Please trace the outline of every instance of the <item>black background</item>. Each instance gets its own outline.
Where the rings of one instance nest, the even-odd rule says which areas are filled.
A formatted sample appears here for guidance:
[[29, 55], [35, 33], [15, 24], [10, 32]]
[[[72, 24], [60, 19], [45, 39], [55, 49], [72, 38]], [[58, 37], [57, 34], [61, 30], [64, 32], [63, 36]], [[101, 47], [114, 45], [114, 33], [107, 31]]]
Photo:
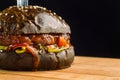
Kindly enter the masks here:
[[[46, 7], [51, 10], [55, 12], [63, 18], [64, 18], [66, 22], [70, 25], [72, 33], [71, 36], [71, 42], [75, 47], [75, 49], [76, 55], [89, 56], [109, 57], [115, 57], [119, 58], [120, 56], [120, 38], [119, 40], [120, 34], [120, 11], [120, 1], [113, 2], [112, 0], [104, 0], [100, 2], [99, 2], [96, 0], [29, 0], [29, 4], [32, 5], [37, 5], [41, 6]], [[1, 0], [0, 3], [0, 5], [4, 5], [0, 7], [0, 10], [2, 10], [12, 5], [14, 5], [16, 4], [16, 0]]]

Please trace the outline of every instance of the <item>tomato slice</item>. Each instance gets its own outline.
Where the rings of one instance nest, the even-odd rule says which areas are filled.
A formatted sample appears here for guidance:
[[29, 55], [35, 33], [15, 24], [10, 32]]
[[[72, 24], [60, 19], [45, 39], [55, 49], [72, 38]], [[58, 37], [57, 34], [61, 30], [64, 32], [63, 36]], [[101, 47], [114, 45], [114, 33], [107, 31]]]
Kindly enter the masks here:
[[58, 46], [60, 47], [64, 47], [68, 46], [68, 44], [66, 40], [64, 39], [65, 38], [60, 36], [58, 39]]

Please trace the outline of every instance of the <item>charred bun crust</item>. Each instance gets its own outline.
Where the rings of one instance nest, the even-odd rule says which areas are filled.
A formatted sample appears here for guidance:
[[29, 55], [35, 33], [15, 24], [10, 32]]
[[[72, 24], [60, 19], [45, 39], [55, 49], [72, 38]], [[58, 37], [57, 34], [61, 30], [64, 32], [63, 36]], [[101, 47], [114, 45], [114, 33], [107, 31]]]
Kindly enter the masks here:
[[[74, 49], [75, 48], [71, 47], [68, 49], [63, 51], [56, 54], [57, 53], [48, 53], [44, 52], [38, 53], [38, 56], [40, 60], [39, 61], [39, 66], [37, 70], [50, 70], [61, 69], [65, 68], [70, 67], [74, 59]], [[24, 53], [20, 55], [17, 54], [13, 52], [9, 52], [7, 53], [0, 53], [0, 68], [4, 69], [13, 70], [32, 70], [33, 68], [33, 59], [32, 55]]]
[[0, 17], [0, 34], [31, 34], [48, 33], [71, 33], [69, 25], [59, 16], [55, 13], [49, 10], [48, 10], [45, 8], [37, 6], [24, 6], [22, 7], [12, 6], [8, 8], [2, 11], [1, 10]]

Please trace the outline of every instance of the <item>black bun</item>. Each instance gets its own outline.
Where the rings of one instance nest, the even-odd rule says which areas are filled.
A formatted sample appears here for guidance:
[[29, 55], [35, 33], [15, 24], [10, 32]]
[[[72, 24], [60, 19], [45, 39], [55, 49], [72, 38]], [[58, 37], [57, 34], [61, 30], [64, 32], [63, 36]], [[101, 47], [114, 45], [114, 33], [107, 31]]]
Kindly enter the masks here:
[[[64, 34], [69, 34], [71, 33], [69, 25], [60, 17], [54, 13], [49, 10], [48, 10], [45, 8], [37, 6], [24, 6], [22, 7], [12, 6], [4, 10], [0, 13], [0, 36], [9, 35], [14, 35], [31, 34], [39, 34], [43, 33], [47, 34], [52, 33], [52, 34], [57, 33], [57, 34], [61, 33]], [[37, 58], [39, 61], [38, 60], [37, 70], [47, 70], [60, 69], [68, 67], [71, 65], [74, 59], [74, 47], [70, 45], [70, 47], [57, 53], [49, 53], [46, 51], [42, 51], [42, 52], [38, 50], [36, 52]], [[7, 51], [3, 51], [5, 52], [0, 51], [0, 68], [4, 69], [17, 70], [31, 70], [35, 67], [34, 64], [35, 64], [33, 55], [32, 55], [29, 53], [16, 54], [14, 51], [9, 51], [9, 50]]]
[[[38, 56], [40, 60], [39, 62], [39, 66], [37, 70], [49, 70], [62, 69], [67, 67], [71, 67], [70, 66], [72, 63], [74, 59], [74, 51], [73, 47], [71, 47], [68, 49], [63, 51], [56, 54], [57, 53], [47, 53], [41, 52], [43, 53], [38, 53]], [[20, 55], [17, 55], [17, 54], [13, 52], [8, 52], [10, 53], [0, 53], [0, 66], [2, 69], [15, 70], [32, 70], [33, 68], [33, 59], [32, 55], [24, 53]]]
[[57, 15], [53, 12], [49, 10], [48, 10], [45, 8], [37, 6], [24, 6], [22, 7], [12, 6], [4, 10], [0, 13], [0, 34], [31, 34], [48, 33], [71, 33], [69, 25], [59, 16]]

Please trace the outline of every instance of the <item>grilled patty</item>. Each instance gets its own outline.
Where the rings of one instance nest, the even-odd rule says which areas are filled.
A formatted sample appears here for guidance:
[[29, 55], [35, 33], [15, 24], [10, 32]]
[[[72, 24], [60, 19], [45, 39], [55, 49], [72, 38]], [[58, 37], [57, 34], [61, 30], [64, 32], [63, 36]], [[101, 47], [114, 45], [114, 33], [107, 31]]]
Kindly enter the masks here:
[[34, 45], [35, 43], [35, 45], [41, 43], [39, 44], [46, 45], [57, 44], [58, 38], [60, 36], [64, 37], [64, 38], [70, 45], [70, 36], [67, 34], [58, 34], [60, 35], [54, 34], [42, 34], [36, 35], [32, 34], [34, 35], [8, 35], [0, 36], [0, 45], [8, 45], [6, 46], [14, 44], [26, 43], [30, 45]]

